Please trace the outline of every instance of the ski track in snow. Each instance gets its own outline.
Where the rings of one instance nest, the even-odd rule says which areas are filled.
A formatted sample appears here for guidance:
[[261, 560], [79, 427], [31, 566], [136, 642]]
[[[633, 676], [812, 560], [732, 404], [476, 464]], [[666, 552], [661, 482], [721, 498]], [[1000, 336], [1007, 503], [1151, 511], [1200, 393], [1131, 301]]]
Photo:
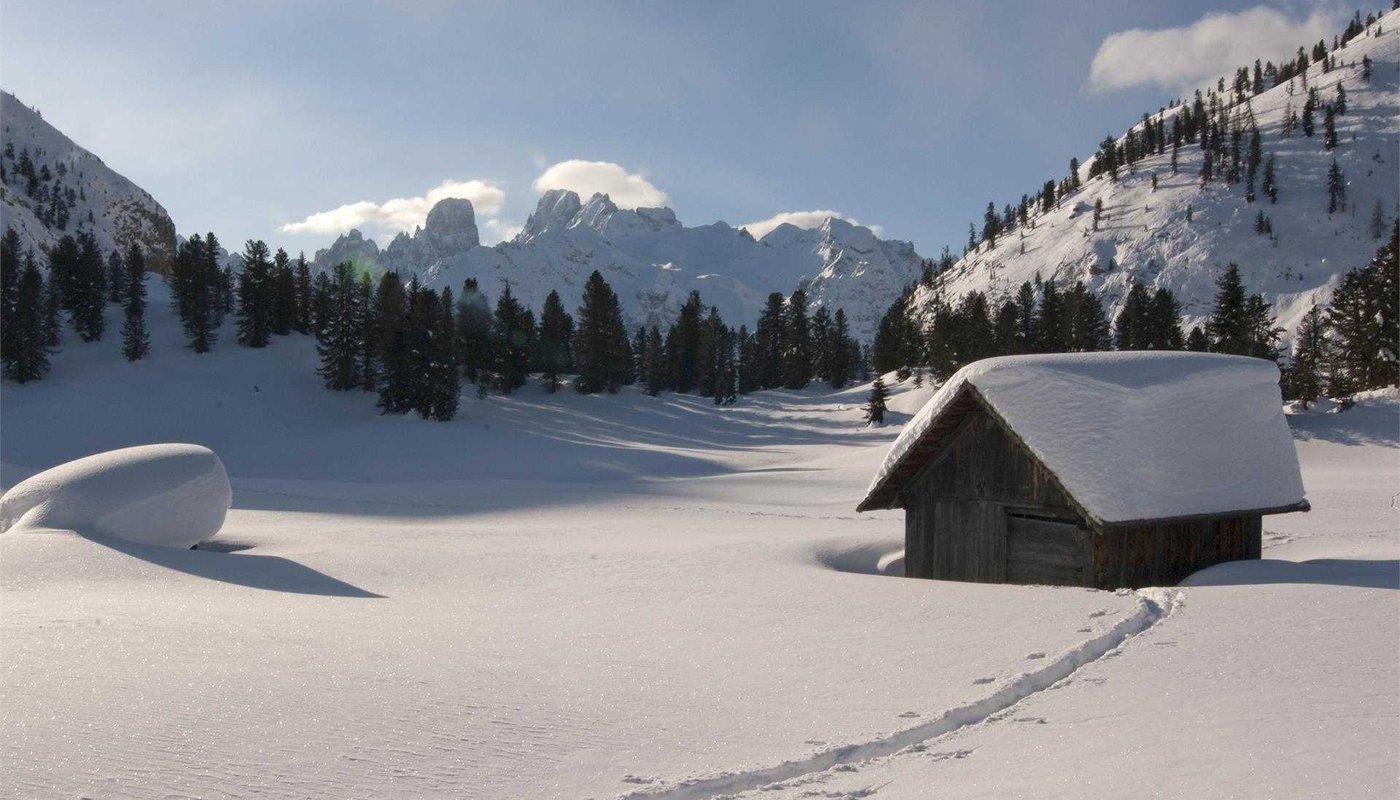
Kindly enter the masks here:
[[704, 800], [737, 795], [824, 772], [838, 767], [888, 757], [967, 727], [987, 721], [1037, 693], [1049, 689], [1070, 677], [1081, 668], [1114, 651], [1132, 638], [1149, 630], [1170, 616], [1184, 603], [1184, 593], [1170, 589], [1145, 589], [1137, 591], [1137, 609], [1107, 631], [1072, 648], [1038, 670], [1022, 674], [993, 694], [975, 702], [947, 710], [931, 721], [895, 733], [889, 736], [824, 750], [804, 759], [786, 761], [770, 767], [691, 780], [661, 790], [643, 790], [618, 796], [618, 800]]

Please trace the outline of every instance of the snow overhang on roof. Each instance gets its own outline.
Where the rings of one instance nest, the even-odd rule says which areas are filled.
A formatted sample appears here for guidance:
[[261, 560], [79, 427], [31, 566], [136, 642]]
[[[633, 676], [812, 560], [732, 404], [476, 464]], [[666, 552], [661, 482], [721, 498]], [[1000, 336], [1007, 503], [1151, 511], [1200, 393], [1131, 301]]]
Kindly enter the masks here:
[[1166, 352], [1106, 352], [1002, 357], [975, 362], [956, 373], [901, 431], [857, 511], [898, 507], [898, 493], [939, 447], [966, 412], [981, 403], [1046, 466], [1094, 524], [1109, 526], [1155, 520], [1308, 509], [1292, 437], [1282, 411], [1278, 368], [1267, 360], [1218, 354]]

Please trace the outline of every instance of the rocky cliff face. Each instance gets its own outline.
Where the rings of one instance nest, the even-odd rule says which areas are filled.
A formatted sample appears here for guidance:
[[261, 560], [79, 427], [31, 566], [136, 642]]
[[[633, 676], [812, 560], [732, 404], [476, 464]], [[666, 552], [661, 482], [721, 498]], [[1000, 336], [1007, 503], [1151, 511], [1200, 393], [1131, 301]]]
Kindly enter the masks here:
[[0, 159], [4, 180], [0, 190], [0, 213], [5, 227], [16, 229], [25, 248], [32, 248], [42, 265], [42, 255], [64, 235], [92, 232], [104, 253], [138, 244], [146, 253], [149, 268], [166, 274], [174, 256], [176, 232], [168, 213], [149, 193], [105, 165], [100, 158], [73, 142], [7, 91], [0, 94]]

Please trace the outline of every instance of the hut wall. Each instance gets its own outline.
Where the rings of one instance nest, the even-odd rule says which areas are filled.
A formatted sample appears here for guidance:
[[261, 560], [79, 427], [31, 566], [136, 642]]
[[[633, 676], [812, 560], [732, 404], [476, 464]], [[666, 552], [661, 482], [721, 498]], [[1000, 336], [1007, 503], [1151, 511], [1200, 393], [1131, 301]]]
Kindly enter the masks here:
[[1262, 519], [1259, 514], [1235, 517], [1178, 522], [1164, 522], [1111, 530], [1094, 537], [1094, 586], [1103, 589], [1174, 585], [1195, 571], [1225, 561], [1260, 558], [1262, 545]]
[[[1053, 535], [1041, 536], [1048, 529], [1038, 523], [1067, 523], [1087, 537], [1082, 520], [1056, 486], [1049, 473], [980, 408], [967, 414], [936, 458], [927, 463], [905, 488], [902, 495], [906, 516], [906, 576], [985, 582], [1003, 582], [1009, 580], [1088, 583], [1091, 552], [1085, 537], [1079, 564], [1064, 567], [1078, 571], [1065, 581], [1036, 570], [1041, 566], [1065, 561], [1070, 544]], [[1008, 513], [1024, 515], [1020, 528], [1037, 528], [1032, 535], [1010, 539], [1015, 551], [1008, 562]], [[1015, 574], [1008, 577], [1008, 563]]]

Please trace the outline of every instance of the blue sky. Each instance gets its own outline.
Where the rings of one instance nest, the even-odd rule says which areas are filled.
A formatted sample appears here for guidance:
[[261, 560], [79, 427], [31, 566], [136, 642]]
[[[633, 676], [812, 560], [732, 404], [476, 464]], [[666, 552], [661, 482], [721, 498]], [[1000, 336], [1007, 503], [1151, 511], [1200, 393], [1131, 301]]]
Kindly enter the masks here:
[[[380, 238], [420, 217], [433, 197], [461, 193], [476, 198], [484, 238], [492, 242], [525, 221], [543, 187], [612, 188], [621, 204], [666, 202], [686, 224], [757, 222], [784, 212], [833, 210], [914, 243], [928, 257], [965, 240], [967, 224], [993, 199], [1000, 204], [1063, 174], [1070, 156], [1083, 157], [1107, 134], [1230, 64], [1290, 52], [1320, 28], [1328, 37], [1351, 8], [1317, 3], [1138, 2], [522, 3], [377, 2], [106, 3], [4, 0], [0, 4], [0, 84], [162, 201], [183, 233], [212, 229], [233, 249], [250, 237], [310, 252], [351, 222]], [[1222, 37], [1241, 52], [1222, 53]]]

